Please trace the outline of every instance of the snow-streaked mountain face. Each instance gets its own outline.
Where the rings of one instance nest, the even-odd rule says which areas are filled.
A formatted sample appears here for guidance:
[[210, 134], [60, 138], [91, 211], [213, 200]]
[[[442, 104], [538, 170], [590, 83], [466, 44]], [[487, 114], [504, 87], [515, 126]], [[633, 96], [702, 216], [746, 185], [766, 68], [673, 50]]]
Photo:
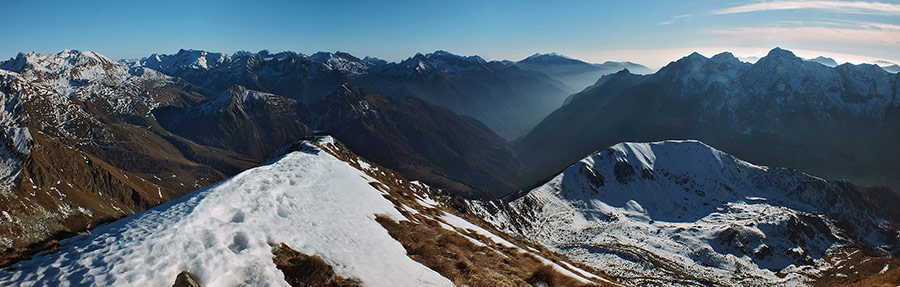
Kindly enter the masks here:
[[876, 256], [888, 256], [899, 249], [898, 223], [885, 220], [885, 216], [896, 219], [896, 210], [885, 213], [875, 206], [888, 204], [875, 202], [861, 189], [842, 182], [828, 182], [794, 170], [758, 166], [740, 160], [697, 141], [667, 141], [651, 143], [621, 143], [596, 153], [572, 165], [543, 185], [504, 200], [471, 204], [472, 210], [499, 228], [548, 246], [577, 260], [619, 277], [627, 284], [757, 286], [777, 284], [788, 285], [806, 284], [837, 264], [835, 260], [843, 257], [848, 250], [862, 249]]
[[[454, 286], [442, 273], [450, 270], [425, 266], [435, 261], [434, 254], [405, 249], [407, 242], [391, 234], [379, 220], [414, 226], [437, 233], [442, 237], [454, 237], [453, 248], [469, 248], [481, 255], [490, 254], [515, 262], [547, 266], [562, 276], [581, 283], [613, 283], [560, 258], [548, 259], [547, 253], [507, 239], [444, 209], [428, 186], [417, 182], [410, 182], [385, 169], [357, 157], [327, 136], [288, 147], [269, 163], [246, 171], [234, 177], [152, 209], [97, 228], [86, 234], [63, 241], [56, 252], [40, 254], [9, 269], [0, 270], [0, 282], [5, 286], [69, 285], [74, 286], [169, 286], [181, 271], [189, 271], [205, 286], [289, 286], [273, 261], [273, 248], [283, 243], [305, 254], [317, 255], [334, 268], [336, 274], [364, 286]], [[499, 262], [484, 267], [472, 257], [443, 260], [468, 260], [458, 265], [469, 269], [470, 275], [456, 276], [453, 280], [470, 280], [469, 276], [493, 276], [484, 279], [523, 285], [532, 273], [514, 274], [482, 273], [484, 268], [514, 267], [516, 271], [536, 272], [528, 267]], [[411, 234], [431, 238], [435, 234]]]
[[[0, 66], [0, 117], [2, 124], [0, 139], [0, 199], [4, 221], [0, 219], [0, 264], [6, 264], [6, 259], [17, 254], [27, 254], [29, 249], [55, 238], [83, 230], [88, 227], [133, 213], [173, 198], [180, 193], [209, 183], [222, 175], [206, 167], [192, 164], [155, 131], [155, 120], [149, 111], [161, 106], [181, 105], [200, 97], [183, 91], [184, 84], [156, 71], [140, 67], [130, 68], [96, 53], [66, 50], [55, 55], [21, 54]], [[172, 178], [177, 172], [182, 178]]]
[[[124, 118], [142, 117], [154, 108], [162, 105], [179, 104], [171, 100], [163, 87], [175, 84], [172, 78], [156, 71], [142, 68], [130, 68], [96, 53], [67, 50], [56, 54], [42, 55], [34, 53], [28, 54], [20, 54], [3, 65], [0, 69], [5, 70], [4, 81], [12, 85], [8, 90], [11, 95], [19, 95], [18, 105], [31, 112], [17, 120], [22, 124], [29, 123], [50, 126], [54, 133], [83, 140], [91, 140], [92, 136], [87, 131], [92, 126], [98, 125], [99, 117], [86, 109], [97, 108], [111, 115]], [[159, 89], [152, 94], [145, 89], [149, 87]]]
[[531, 178], [537, 178], [562, 168], [601, 146], [607, 146], [624, 141], [655, 141], [669, 139], [699, 139], [732, 154], [762, 164], [791, 167], [826, 178], [845, 178], [859, 184], [900, 187], [899, 153], [893, 146], [900, 138], [900, 77], [886, 72], [876, 66], [843, 64], [833, 68], [799, 58], [789, 51], [776, 48], [754, 64], [742, 62], [727, 52], [708, 58], [696, 53], [673, 62], [654, 74], [641, 77], [625, 74], [613, 75], [573, 97], [571, 102], [549, 115], [527, 135], [515, 143], [514, 148], [526, 164], [536, 170]]
[[386, 68], [389, 72], [399, 75], [404, 75], [410, 77], [416, 75], [427, 77], [434, 77], [440, 75], [435, 71], [445, 74], [461, 74], [473, 72], [481, 72], [488, 69], [487, 62], [482, 58], [478, 56], [460, 56], [441, 50], [432, 53], [424, 54], [419, 53], [391, 67]]
[[240, 85], [255, 90], [277, 94], [302, 101], [313, 101], [326, 95], [335, 88], [352, 77], [367, 73], [369, 69], [384, 64], [381, 60], [370, 58], [361, 60], [347, 53], [341, 52], [332, 53], [320, 52], [309, 56], [291, 52], [284, 52], [273, 54], [263, 51], [257, 53], [237, 52], [231, 55], [193, 50], [182, 50], [172, 55], [154, 54], [142, 60], [126, 62], [129, 66], [153, 69], [169, 75], [182, 78], [189, 82], [217, 93], [226, 90], [235, 85]]

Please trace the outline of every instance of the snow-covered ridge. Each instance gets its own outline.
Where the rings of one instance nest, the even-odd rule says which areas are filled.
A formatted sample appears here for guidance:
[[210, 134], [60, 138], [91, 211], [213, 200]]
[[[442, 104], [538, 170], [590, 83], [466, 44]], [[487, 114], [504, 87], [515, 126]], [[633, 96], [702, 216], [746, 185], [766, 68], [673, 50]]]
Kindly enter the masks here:
[[[399, 220], [402, 216], [391, 202], [382, 197], [382, 193], [367, 182], [371, 180], [366, 174], [308, 143], [305, 152], [292, 152], [269, 164], [246, 171], [234, 177], [166, 204], [93, 230], [90, 235], [72, 238], [63, 242], [58, 253], [38, 255], [31, 260], [16, 264], [14, 269], [0, 271], [0, 284], [7, 286], [53, 285], [168, 286], [181, 270], [190, 270], [208, 286], [288, 286], [272, 261], [271, 248], [283, 242], [304, 253], [319, 255], [336, 269], [336, 273], [371, 286], [450, 286], [450, 282], [433, 271], [407, 257], [403, 248], [374, 219], [374, 214], [383, 214]], [[319, 139], [326, 143], [330, 138]]]
[[471, 56], [462, 56], [450, 53], [442, 50], [439, 50], [432, 53], [424, 54], [419, 53], [401, 62], [386, 68], [392, 70], [392, 72], [397, 74], [406, 73], [410, 75], [417, 73], [422, 74], [430, 74], [434, 72], [438, 72], [450, 74], [460, 74], [477, 71], [489, 70], [486, 65], [487, 61], [477, 55]]
[[82, 80], [88, 81], [119, 82], [127, 75], [126, 68], [104, 56], [90, 51], [65, 50], [59, 53], [43, 55], [32, 52], [28, 54], [20, 53], [13, 59], [4, 64], [0, 69], [18, 73], [30, 81], [47, 81], [52, 79], [60, 82], [59, 86], [65, 84], [64, 82]]
[[199, 50], [181, 50], [173, 55], [160, 54], [153, 54], [148, 57], [135, 61], [124, 61], [131, 67], [143, 67], [155, 70], [171, 75], [182, 73], [192, 70], [205, 71], [216, 71], [227, 74], [240, 71], [263, 62], [274, 62], [300, 60], [305, 60], [316, 65], [311, 73], [315, 74], [333, 70], [353, 75], [366, 74], [370, 68], [387, 63], [379, 59], [368, 57], [361, 59], [355, 57], [348, 53], [342, 52], [320, 52], [307, 56], [303, 54], [291, 52], [283, 52], [272, 54], [265, 50], [254, 54], [246, 51], [240, 51], [230, 55]]
[[180, 50], [176, 55], [170, 56], [166, 55], [154, 54], [140, 61], [142, 66], [167, 73], [171, 73], [176, 69], [184, 68], [199, 69], [213, 69], [226, 62], [231, 61], [231, 57], [222, 53], [215, 53], [197, 50]]
[[735, 158], [697, 141], [666, 141], [650, 143], [621, 143], [591, 155], [574, 164], [542, 186], [502, 201], [472, 203], [472, 210], [502, 230], [528, 238], [565, 254], [573, 259], [619, 276], [628, 284], [697, 285], [764, 285], [775, 284], [804, 285], [832, 265], [825, 260], [845, 247], [860, 246], [895, 249], [899, 234], [876, 216], [846, 187], [788, 169], [757, 166]]

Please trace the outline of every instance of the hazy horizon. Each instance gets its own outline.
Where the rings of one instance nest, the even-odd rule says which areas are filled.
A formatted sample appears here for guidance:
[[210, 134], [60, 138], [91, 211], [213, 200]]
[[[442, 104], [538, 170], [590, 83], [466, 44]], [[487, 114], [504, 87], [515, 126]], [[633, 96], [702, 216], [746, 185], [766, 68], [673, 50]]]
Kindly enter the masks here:
[[386, 3], [351, 1], [339, 5], [326, 1], [272, 1], [264, 3], [249, 2], [225, 5], [212, 1], [185, 3], [170, 1], [139, 3], [106, 3], [95, 5], [76, 4], [63, 1], [5, 2], [0, 5], [7, 14], [0, 23], [11, 32], [5, 45], [0, 48], [0, 59], [12, 58], [19, 52], [55, 53], [67, 49], [95, 51], [115, 59], [143, 58], [153, 53], [173, 54], [180, 49], [197, 49], [231, 54], [236, 51], [291, 51], [310, 54], [320, 51], [345, 51], [359, 57], [370, 56], [392, 61], [400, 61], [416, 54], [442, 50], [461, 55], [478, 55], [488, 60], [520, 60], [532, 54], [554, 52], [589, 62], [630, 61], [656, 69], [695, 51], [707, 56], [728, 51], [739, 57], [760, 57], [776, 46], [789, 50], [804, 58], [829, 57], [839, 62], [866, 63], [881, 60], [900, 63], [900, 4], [892, 2], [826, 1], [777, 1], [764, 2], [714, 1], [687, 3], [665, 1], [633, 2], [600, 2], [582, 1], [567, 3], [516, 2], [506, 1], [487, 3], [463, 1], [448, 3], [405, 1]]

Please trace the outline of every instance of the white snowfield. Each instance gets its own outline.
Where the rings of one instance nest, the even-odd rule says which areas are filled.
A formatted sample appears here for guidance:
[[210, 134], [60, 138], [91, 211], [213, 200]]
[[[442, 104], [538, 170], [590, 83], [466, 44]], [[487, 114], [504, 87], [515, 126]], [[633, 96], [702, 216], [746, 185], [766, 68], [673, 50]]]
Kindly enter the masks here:
[[[829, 253], [853, 240], [832, 223], [836, 219], [852, 222], [865, 243], [878, 246], [878, 225], [883, 222], [856, 205], [850, 196], [823, 180], [795, 171], [757, 166], [740, 160], [697, 141], [667, 141], [652, 143], [623, 143], [592, 155], [571, 166], [547, 183], [507, 202], [474, 202], [471, 209], [501, 230], [522, 236], [612, 275], [622, 277], [622, 283], [638, 285], [691, 286], [717, 285], [736, 286], [803, 285], [830, 265], [822, 259]], [[674, 281], [674, 275], [687, 279]]]
[[283, 242], [302, 253], [318, 255], [335, 268], [337, 274], [360, 282], [366, 286], [452, 286], [451, 282], [434, 271], [410, 259], [401, 244], [393, 239], [381, 225], [374, 220], [374, 214], [385, 214], [397, 220], [404, 219], [389, 200], [367, 182], [372, 179], [348, 164], [310, 145], [306, 152], [293, 152], [269, 164], [248, 170], [232, 178], [152, 209], [94, 229], [90, 234], [62, 241], [58, 253], [40, 255], [0, 271], [0, 286], [171, 286], [180, 271], [188, 270], [197, 276], [204, 286], [288, 286], [272, 260], [272, 248]]

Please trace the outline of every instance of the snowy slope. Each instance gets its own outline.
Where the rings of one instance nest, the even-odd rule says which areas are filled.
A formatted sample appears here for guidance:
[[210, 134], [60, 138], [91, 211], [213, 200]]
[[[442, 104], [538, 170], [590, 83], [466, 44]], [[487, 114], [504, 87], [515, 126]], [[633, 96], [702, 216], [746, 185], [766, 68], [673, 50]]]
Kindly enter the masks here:
[[897, 247], [898, 235], [896, 228], [874, 214], [847, 184], [832, 183], [793, 170], [757, 166], [740, 160], [697, 141], [667, 141], [652, 143], [624, 143], [596, 153], [574, 164], [548, 182], [530, 191], [502, 201], [472, 203], [472, 210], [500, 229], [516, 234], [550, 247], [576, 260], [614, 275], [629, 284], [696, 285], [736, 285], [805, 284], [832, 266], [829, 260], [851, 246], [866, 246], [884, 255]]
[[403, 218], [391, 202], [382, 197], [382, 193], [368, 183], [373, 180], [364, 173], [311, 145], [303, 152], [293, 152], [269, 164], [248, 170], [232, 178], [174, 201], [95, 229], [91, 234], [65, 240], [57, 253], [40, 255], [0, 272], [0, 286], [79, 286], [86, 285], [109, 286], [169, 286], [180, 271], [189, 270], [198, 276], [205, 286], [286, 286], [283, 276], [272, 261], [272, 247], [283, 242], [302, 252], [321, 256], [339, 275], [360, 281], [368, 286], [449, 286], [452, 282], [406, 256], [404, 248], [390, 236], [374, 219], [374, 214], [383, 214], [396, 219]]

